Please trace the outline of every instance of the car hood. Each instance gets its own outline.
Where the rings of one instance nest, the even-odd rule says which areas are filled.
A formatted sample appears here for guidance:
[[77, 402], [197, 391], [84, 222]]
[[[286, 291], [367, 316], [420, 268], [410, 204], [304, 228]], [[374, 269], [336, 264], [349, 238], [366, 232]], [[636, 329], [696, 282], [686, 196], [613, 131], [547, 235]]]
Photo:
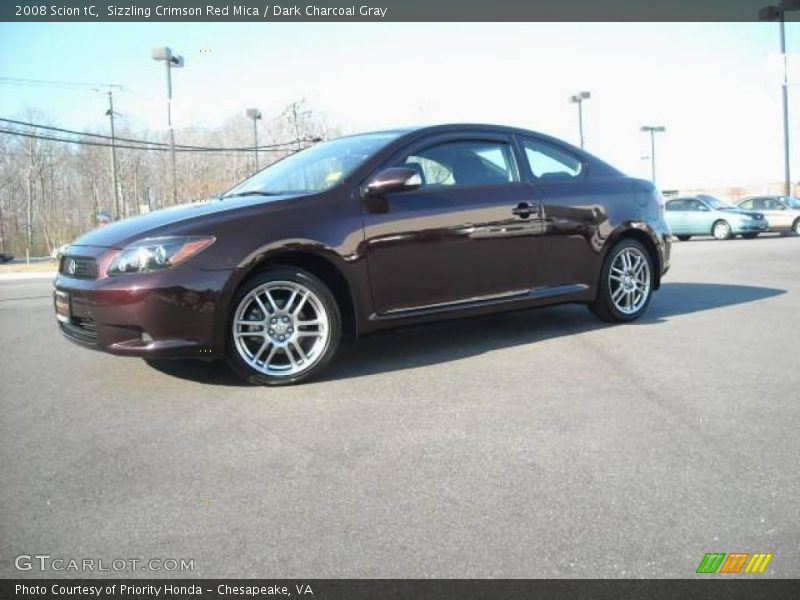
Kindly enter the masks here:
[[148, 236], [154, 231], [161, 235], [168, 235], [168, 232], [157, 231], [167, 226], [206, 216], [238, 210], [244, 210], [257, 206], [298, 197], [302, 194], [283, 194], [266, 196], [251, 196], [236, 198], [217, 199], [165, 208], [142, 215], [132, 217], [89, 231], [72, 242], [70, 246], [88, 246], [122, 248], [133, 240]]
[[760, 219], [765, 217], [762, 213], [755, 211], [738, 208], [725, 208], [723, 209], [717, 209], [723, 212], [747, 216], [756, 219]]

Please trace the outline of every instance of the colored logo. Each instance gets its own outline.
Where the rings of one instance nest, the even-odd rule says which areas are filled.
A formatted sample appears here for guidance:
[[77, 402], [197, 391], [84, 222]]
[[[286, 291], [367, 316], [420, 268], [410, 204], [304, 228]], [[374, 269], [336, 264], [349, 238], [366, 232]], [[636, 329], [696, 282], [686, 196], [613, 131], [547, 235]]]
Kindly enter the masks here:
[[773, 557], [773, 553], [706, 553], [704, 557], [697, 568], [696, 573], [705, 574], [737, 574], [741, 573], [750, 574], [762, 574]]

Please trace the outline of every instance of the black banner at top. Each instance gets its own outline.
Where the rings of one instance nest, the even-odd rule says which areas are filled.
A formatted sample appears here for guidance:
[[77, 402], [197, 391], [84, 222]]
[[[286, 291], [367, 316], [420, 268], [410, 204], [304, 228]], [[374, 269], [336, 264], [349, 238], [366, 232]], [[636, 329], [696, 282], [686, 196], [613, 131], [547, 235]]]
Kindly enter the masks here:
[[466, 21], [505, 22], [528, 21], [597, 21], [616, 22], [650, 21], [758, 21], [760, 11], [770, 6], [784, 6], [787, 20], [795, 17], [800, 11], [790, 10], [800, 3], [796, 0], [666, 0], [658, 2], [646, 0], [363, 0], [359, 3], [349, 0], [327, 0], [311, 2], [298, 2], [294, 0], [156, 0], [4, 0], [0, 5], [0, 21], [127, 22], [167, 21], [178, 22], [358, 22], [446, 22]]

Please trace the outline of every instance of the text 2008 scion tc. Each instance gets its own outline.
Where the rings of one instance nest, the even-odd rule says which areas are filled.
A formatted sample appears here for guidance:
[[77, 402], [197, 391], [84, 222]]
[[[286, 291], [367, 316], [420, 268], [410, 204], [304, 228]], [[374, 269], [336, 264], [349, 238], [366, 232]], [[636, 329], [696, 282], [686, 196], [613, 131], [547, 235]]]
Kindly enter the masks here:
[[74, 241], [62, 259], [55, 285], [56, 314], [65, 335], [77, 343], [123, 356], [227, 358], [235, 370], [250, 382], [269, 385], [299, 382], [318, 373], [334, 354], [343, 335], [355, 337], [387, 327], [490, 312], [568, 302], [585, 302], [600, 319], [629, 322], [643, 314], [669, 265], [670, 241], [660, 196], [651, 183], [630, 178], [593, 156], [548, 136], [524, 130], [483, 125], [451, 125], [350, 136], [323, 143], [293, 155], [257, 173], [216, 201], [165, 209], [96, 229]]

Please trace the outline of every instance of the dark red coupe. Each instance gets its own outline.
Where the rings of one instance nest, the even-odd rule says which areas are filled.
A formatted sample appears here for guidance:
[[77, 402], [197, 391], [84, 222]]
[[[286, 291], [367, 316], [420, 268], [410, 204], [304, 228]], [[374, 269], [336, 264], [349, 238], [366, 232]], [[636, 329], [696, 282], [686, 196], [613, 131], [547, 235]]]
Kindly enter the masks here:
[[489, 125], [447, 125], [355, 135], [321, 143], [267, 167], [214, 201], [174, 207], [117, 222], [76, 239], [62, 257], [55, 285], [55, 312], [64, 335], [84, 346], [120, 355], [158, 358], [227, 358], [235, 370], [250, 382], [271, 385], [300, 382], [318, 373], [333, 356], [343, 335], [353, 338], [388, 327], [490, 312], [570, 302], [586, 303], [597, 316], [608, 321], [631, 321], [643, 314], [669, 265], [670, 242], [661, 197], [651, 183], [628, 177], [594, 156], [549, 136], [525, 130]]

